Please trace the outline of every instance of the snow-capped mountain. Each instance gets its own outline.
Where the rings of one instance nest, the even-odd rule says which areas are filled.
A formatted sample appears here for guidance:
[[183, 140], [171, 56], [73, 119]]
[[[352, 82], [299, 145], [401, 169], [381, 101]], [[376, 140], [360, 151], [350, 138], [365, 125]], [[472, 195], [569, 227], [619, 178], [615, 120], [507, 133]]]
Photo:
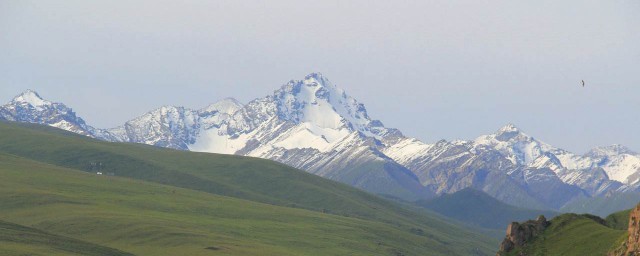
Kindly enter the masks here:
[[509, 124], [493, 134], [481, 136], [474, 140], [474, 150], [480, 150], [484, 148], [490, 148], [498, 150], [514, 164], [538, 169], [547, 168], [553, 171], [565, 183], [578, 186], [592, 195], [598, 195], [613, 189], [619, 189], [624, 184], [631, 185], [639, 180], [628, 180], [634, 174], [639, 172], [638, 154], [620, 146], [605, 147], [593, 149], [590, 153], [583, 155], [578, 155], [552, 146], [537, 140], [521, 131], [513, 125]]
[[95, 133], [95, 129], [87, 125], [83, 119], [77, 116], [72, 109], [61, 103], [56, 103], [45, 100], [36, 92], [32, 90], [27, 90], [8, 103], [0, 107], [0, 120], [4, 120], [21, 122], [45, 124], [51, 126], [76, 133], [91, 136]]
[[105, 130], [102, 132], [109, 137], [103, 135], [98, 137], [103, 139], [112, 141], [140, 143], [176, 149], [188, 150], [190, 146], [197, 142], [201, 130], [209, 130], [218, 128], [231, 117], [231, 115], [241, 108], [242, 104], [231, 98], [227, 98], [199, 110], [193, 110], [182, 107], [168, 106], [164, 106], [154, 110], [132, 120], [128, 121], [122, 126]]
[[347, 183], [376, 193], [389, 194], [413, 199], [431, 195], [419, 182], [413, 173], [380, 152], [380, 140], [402, 135], [396, 130], [384, 128], [381, 122], [370, 118], [364, 106], [335, 86], [320, 74], [310, 74], [302, 80], [292, 80], [271, 95], [251, 101], [224, 119], [217, 125], [200, 129], [197, 141], [189, 146], [189, 150], [219, 153], [238, 154], [275, 160], [310, 172], [325, 177]]
[[[262, 137], [260, 141], [264, 141], [266, 137], [270, 137], [268, 143], [251, 149], [251, 155], [259, 156], [272, 148], [297, 149], [312, 149], [322, 152], [330, 151], [340, 144], [354, 132], [360, 135], [355, 137], [370, 137], [380, 139], [398, 131], [384, 128], [380, 121], [370, 119], [363, 105], [329, 82], [326, 78], [319, 74], [311, 74], [303, 80], [291, 81], [283, 86], [272, 95], [251, 101], [228, 119], [222, 129], [218, 129], [212, 136], [202, 136], [202, 142], [209, 144], [208, 139], [218, 140], [222, 136], [232, 144], [246, 145], [248, 138]], [[196, 145], [190, 149], [212, 152], [217, 152], [215, 148], [200, 147]], [[281, 129], [277, 136], [270, 136], [276, 129]]]
[[615, 145], [595, 148], [586, 154], [585, 157], [592, 160], [594, 165], [603, 169], [611, 179], [622, 182], [626, 184], [634, 184], [640, 182], [640, 155], [621, 145]]
[[[531, 168], [513, 161], [514, 157], [506, 154], [502, 151], [493, 147], [480, 145], [473, 141], [461, 141], [449, 142], [442, 140], [434, 144], [426, 144], [415, 139], [406, 138], [393, 145], [389, 146], [384, 152], [400, 163], [416, 173], [422, 184], [439, 194], [444, 193], [452, 193], [468, 187], [472, 187], [482, 190], [496, 198], [509, 204], [525, 206], [529, 208], [557, 208], [570, 200], [584, 196], [583, 192], [579, 187], [562, 182], [558, 176], [549, 169]], [[504, 127], [499, 132], [510, 127]], [[549, 195], [559, 195], [554, 197]]]
[[494, 133], [466, 141], [440, 141], [430, 144], [405, 136], [397, 129], [387, 128], [379, 121], [371, 118], [363, 105], [318, 73], [313, 73], [300, 80], [289, 81], [270, 95], [256, 99], [244, 105], [233, 99], [228, 98], [197, 110], [180, 107], [164, 106], [127, 122], [122, 126], [110, 129], [96, 129], [88, 125], [63, 104], [46, 101], [32, 91], [27, 91], [0, 108], [0, 119], [46, 124], [74, 132], [110, 141], [133, 142], [177, 149], [267, 158], [376, 193], [389, 195], [411, 200], [430, 197], [439, 194], [455, 192], [468, 187], [480, 189], [505, 202], [526, 207], [558, 209], [568, 202], [611, 193], [640, 190], [640, 155], [619, 145], [597, 148], [584, 155], [578, 155], [552, 146], [527, 135], [512, 124], [506, 125]]

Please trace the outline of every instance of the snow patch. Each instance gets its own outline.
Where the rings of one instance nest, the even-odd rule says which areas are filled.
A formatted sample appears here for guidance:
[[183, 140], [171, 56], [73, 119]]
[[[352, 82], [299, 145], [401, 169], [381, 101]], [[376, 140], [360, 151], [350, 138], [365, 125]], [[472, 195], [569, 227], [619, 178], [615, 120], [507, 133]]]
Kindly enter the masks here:
[[26, 91], [19, 95], [14, 98], [13, 101], [15, 103], [26, 103], [42, 111], [42, 107], [46, 106], [50, 106], [52, 103], [41, 98], [38, 94], [38, 93], [32, 90], [26, 90]]

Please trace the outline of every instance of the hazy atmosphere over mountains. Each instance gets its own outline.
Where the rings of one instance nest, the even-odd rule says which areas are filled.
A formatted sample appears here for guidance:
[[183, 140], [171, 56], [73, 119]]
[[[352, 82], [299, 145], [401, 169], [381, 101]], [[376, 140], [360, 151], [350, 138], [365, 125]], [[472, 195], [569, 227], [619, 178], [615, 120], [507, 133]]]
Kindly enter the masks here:
[[[99, 139], [116, 142], [133, 142], [184, 150], [251, 156], [275, 160], [320, 176], [342, 182], [370, 192], [411, 201], [428, 199], [437, 195], [452, 193], [468, 188], [479, 189], [505, 203], [527, 208], [561, 210], [577, 202], [583, 202], [581, 211], [607, 213], [628, 208], [638, 202], [627, 194], [640, 192], [640, 154], [619, 144], [594, 148], [587, 155], [576, 154], [550, 145], [526, 134], [513, 124], [507, 124], [492, 134], [480, 136], [473, 140], [439, 141], [432, 145], [404, 135], [400, 130], [383, 126], [383, 122], [371, 118], [366, 107], [319, 73], [312, 73], [299, 80], [291, 80], [269, 95], [243, 104], [230, 97], [198, 110], [175, 106], [165, 106], [151, 111], [114, 128], [102, 129], [88, 124], [63, 103], [55, 103], [44, 99], [35, 91], [27, 90], [0, 108], [0, 119], [45, 124]], [[589, 207], [587, 202], [596, 202], [598, 197], [616, 198], [623, 203], [615, 205]]]
[[[640, 106], [639, 68], [640, 22], [638, 1], [539, 1], [524, 3], [508, 1], [479, 2], [470, 0], [453, 2], [431, 1], [372, 2], [368, 1], [288, 1], [247, 3], [235, 1], [196, 2], [182, 3], [138, 1], [128, 3], [67, 1], [63, 4], [54, 2], [2, 1], [0, 7], [0, 102], [8, 102], [18, 92], [31, 87], [48, 98], [62, 101], [71, 106], [89, 123], [101, 127], [114, 127], [163, 105], [177, 105], [198, 109], [226, 97], [234, 97], [244, 103], [271, 93], [281, 82], [315, 71], [321, 71], [357, 99], [388, 126], [399, 128], [407, 135], [432, 144], [442, 139], [466, 139], [493, 132], [496, 128], [511, 122], [555, 146], [582, 154], [599, 145], [623, 144], [636, 150], [640, 148], [638, 110]], [[586, 88], [580, 88], [580, 80], [586, 80]]]
[[640, 256], [640, 14], [640, 0], [597, 1], [357, 0], [254, 0], [250, 1], [152, 0], [110, 1], [100, 0], [0, 1], [0, 256], [138, 255], [383, 256], [438, 255], [495, 256]]

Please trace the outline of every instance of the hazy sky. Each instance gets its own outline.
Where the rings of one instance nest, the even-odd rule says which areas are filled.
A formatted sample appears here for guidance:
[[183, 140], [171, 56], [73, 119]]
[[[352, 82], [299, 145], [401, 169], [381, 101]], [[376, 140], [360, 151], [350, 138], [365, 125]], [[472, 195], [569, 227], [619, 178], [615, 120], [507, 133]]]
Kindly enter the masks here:
[[[0, 102], [6, 102], [27, 88], [34, 89], [47, 99], [66, 103], [89, 123], [100, 128], [113, 127], [162, 105], [180, 105], [197, 109], [225, 97], [233, 97], [243, 102], [269, 94], [290, 79], [300, 79], [310, 72], [320, 72], [365, 105], [373, 118], [382, 120], [386, 126], [398, 128], [406, 134], [431, 143], [440, 139], [469, 139], [492, 132], [510, 121], [529, 134], [550, 144], [581, 153], [594, 146], [620, 143], [640, 152], [640, 0], [508, 1], [203, 1], [0, 1]], [[586, 88], [579, 86], [582, 79], [586, 80]]]

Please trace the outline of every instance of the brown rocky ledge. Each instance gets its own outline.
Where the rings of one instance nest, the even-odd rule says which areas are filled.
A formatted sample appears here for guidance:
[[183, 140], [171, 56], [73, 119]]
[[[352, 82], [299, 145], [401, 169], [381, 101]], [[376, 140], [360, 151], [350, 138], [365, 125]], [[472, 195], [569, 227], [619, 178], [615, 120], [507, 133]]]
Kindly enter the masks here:
[[629, 234], [627, 242], [627, 251], [626, 255], [630, 255], [636, 256], [640, 255], [640, 203], [630, 213], [630, 217], [629, 221], [628, 234]]
[[497, 256], [505, 255], [515, 249], [524, 246], [526, 243], [542, 233], [550, 224], [542, 214], [535, 220], [530, 220], [523, 223], [513, 222], [508, 225], [505, 238], [501, 244]]

